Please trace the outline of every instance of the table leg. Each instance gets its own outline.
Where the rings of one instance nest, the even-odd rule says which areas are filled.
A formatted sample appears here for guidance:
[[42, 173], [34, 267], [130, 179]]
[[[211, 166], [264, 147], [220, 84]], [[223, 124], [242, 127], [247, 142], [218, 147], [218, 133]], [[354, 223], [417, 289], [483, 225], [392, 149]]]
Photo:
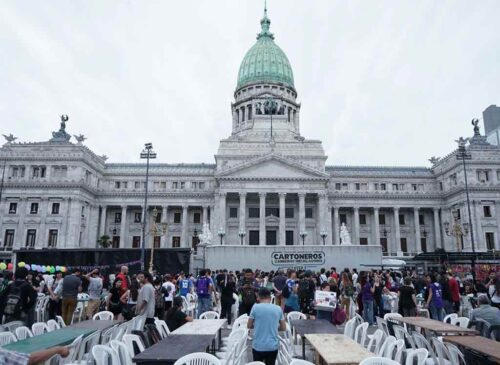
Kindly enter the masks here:
[[302, 336], [302, 355], [304, 360], [306, 360], [305, 347], [305, 336]]
[[219, 331], [218, 347], [219, 351], [222, 346], [222, 328], [220, 328]]

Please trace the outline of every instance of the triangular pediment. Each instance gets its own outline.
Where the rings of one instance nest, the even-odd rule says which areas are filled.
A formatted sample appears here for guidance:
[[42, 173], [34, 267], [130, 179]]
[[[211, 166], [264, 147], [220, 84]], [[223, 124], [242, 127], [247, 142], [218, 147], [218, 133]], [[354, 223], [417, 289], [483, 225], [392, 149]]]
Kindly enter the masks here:
[[254, 159], [240, 165], [231, 168], [218, 174], [218, 178], [245, 179], [328, 179], [329, 176], [323, 172], [301, 164], [299, 162], [274, 154], [270, 154], [265, 156]]

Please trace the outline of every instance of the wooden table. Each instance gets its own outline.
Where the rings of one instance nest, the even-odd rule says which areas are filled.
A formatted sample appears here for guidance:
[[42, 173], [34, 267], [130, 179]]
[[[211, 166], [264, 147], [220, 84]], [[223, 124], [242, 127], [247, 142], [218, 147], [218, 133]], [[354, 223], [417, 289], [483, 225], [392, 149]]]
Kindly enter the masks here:
[[171, 334], [176, 335], [210, 335], [214, 340], [214, 349], [215, 347], [215, 340], [218, 334], [219, 341], [218, 346], [220, 349], [222, 342], [221, 330], [227, 321], [226, 319], [203, 319], [201, 320], [195, 320], [191, 322], [186, 323], [171, 333]]
[[305, 334], [341, 334], [342, 332], [335, 327], [332, 323], [326, 320], [320, 319], [310, 320], [298, 319], [296, 320], [292, 320], [291, 323], [294, 331], [301, 336], [302, 340], [302, 351], [303, 359], [305, 359]]
[[210, 335], [171, 335], [154, 345], [148, 348], [144, 351], [133, 358], [133, 362], [142, 365], [162, 364], [169, 365], [174, 364], [176, 360], [188, 354], [196, 352], [206, 352], [212, 343], [214, 337]]
[[96, 331], [103, 331], [117, 324], [123, 323], [122, 321], [116, 320], [87, 320], [79, 322], [73, 324], [69, 326], [66, 327], [68, 328], [72, 328], [79, 329], [86, 328], [93, 329]]
[[465, 347], [479, 353], [483, 354], [497, 362], [500, 363], [500, 343], [490, 339], [480, 336], [444, 336], [443, 341], [449, 342], [458, 346]]
[[13, 351], [30, 354], [30, 353], [50, 348], [56, 346], [63, 346], [72, 343], [78, 336], [83, 335], [84, 337], [96, 331], [94, 328], [74, 328], [66, 327], [61, 329], [50, 332], [5, 345], [3, 348]]
[[414, 327], [419, 327], [429, 331], [433, 332], [437, 335], [449, 334], [458, 335], [476, 335], [477, 333], [475, 329], [465, 328], [435, 320], [427, 318], [421, 317], [392, 317], [391, 320], [396, 321], [407, 324]]
[[376, 355], [366, 349], [356, 342], [344, 335], [330, 334], [306, 334], [305, 336], [317, 353], [316, 360], [316, 365], [320, 365], [322, 358], [322, 362], [328, 365], [357, 365], [365, 359]]

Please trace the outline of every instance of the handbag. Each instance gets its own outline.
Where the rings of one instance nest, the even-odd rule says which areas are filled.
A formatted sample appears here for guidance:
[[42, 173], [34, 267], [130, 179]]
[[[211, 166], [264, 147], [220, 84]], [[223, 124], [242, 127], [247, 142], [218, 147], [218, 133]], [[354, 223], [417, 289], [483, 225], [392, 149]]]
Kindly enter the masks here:
[[337, 325], [340, 325], [344, 323], [346, 319], [346, 314], [345, 310], [344, 310], [337, 305], [335, 309], [332, 314], [332, 322]]

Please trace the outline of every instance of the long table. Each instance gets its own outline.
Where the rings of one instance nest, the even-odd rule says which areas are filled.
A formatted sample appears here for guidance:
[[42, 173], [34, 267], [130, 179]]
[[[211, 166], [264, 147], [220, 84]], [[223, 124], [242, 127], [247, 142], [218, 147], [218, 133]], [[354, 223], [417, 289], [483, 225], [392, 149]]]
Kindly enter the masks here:
[[477, 331], [469, 328], [465, 328], [447, 323], [427, 318], [421, 317], [391, 317], [391, 321], [396, 321], [407, 324], [414, 327], [419, 327], [432, 332], [438, 335], [448, 334], [461, 335], [476, 335]]
[[444, 336], [443, 341], [449, 342], [455, 345], [467, 348], [474, 351], [486, 356], [490, 358], [499, 363], [500, 363], [500, 344], [493, 340], [480, 336]]
[[80, 335], [86, 336], [96, 331], [94, 328], [76, 328], [67, 327], [50, 332], [40, 335], [32, 337], [3, 346], [7, 350], [15, 351], [28, 354], [56, 346], [62, 346], [70, 344]]
[[191, 322], [186, 323], [174, 331], [171, 332], [171, 334], [176, 335], [207, 335], [212, 336], [214, 341], [213, 346], [215, 351], [215, 340], [218, 336], [219, 341], [218, 348], [220, 348], [222, 344], [222, 339], [221, 332], [223, 327], [227, 321], [226, 319], [204, 319], [200, 320], [198, 319]]
[[302, 342], [302, 356], [305, 360], [305, 334], [339, 334], [342, 332], [335, 327], [332, 323], [326, 320], [320, 319], [310, 320], [298, 319], [293, 321], [292, 319], [291, 324], [295, 332], [301, 336]]
[[329, 365], [357, 365], [362, 361], [367, 358], [375, 356], [375, 355], [350, 338], [344, 335], [328, 334], [306, 334], [305, 337], [309, 341], [316, 352], [316, 365], [320, 365], [322, 363]]
[[209, 335], [171, 335], [154, 345], [148, 348], [144, 351], [133, 358], [133, 362], [138, 364], [145, 365], [161, 364], [168, 365], [174, 364], [176, 360], [188, 354], [196, 352], [206, 352], [213, 340], [213, 336]]
[[116, 320], [87, 320], [79, 322], [78, 322], [71, 325], [66, 328], [73, 328], [77, 329], [86, 328], [94, 329], [96, 331], [103, 331], [117, 324], [123, 323], [122, 321]]

